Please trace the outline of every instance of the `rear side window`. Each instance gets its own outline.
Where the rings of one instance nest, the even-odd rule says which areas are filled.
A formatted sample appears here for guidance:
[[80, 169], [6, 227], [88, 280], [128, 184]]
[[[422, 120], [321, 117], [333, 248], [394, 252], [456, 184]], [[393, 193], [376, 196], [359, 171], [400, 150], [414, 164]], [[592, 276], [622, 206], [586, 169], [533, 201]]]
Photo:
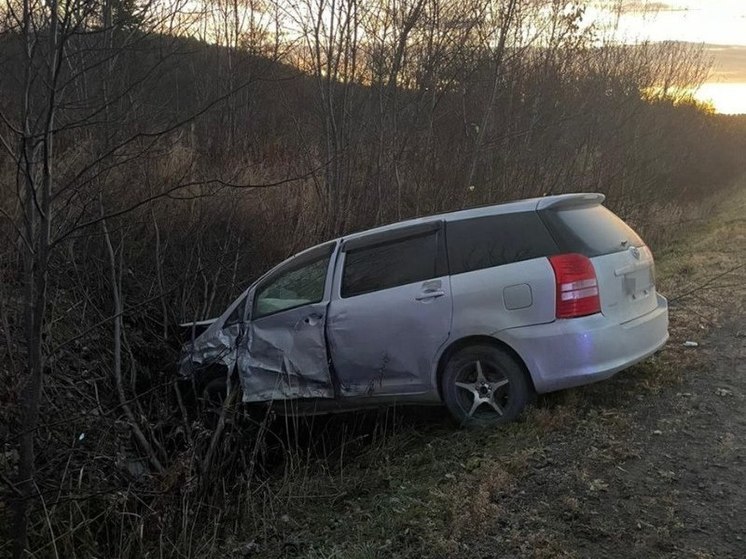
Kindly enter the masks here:
[[599, 205], [554, 210], [548, 209], [541, 214], [564, 252], [577, 252], [590, 257], [622, 251], [632, 246], [640, 247], [644, 245], [642, 239], [622, 220], [612, 212], [603, 206]]
[[408, 284], [437, 277], [437, 232], [426, 234], [353, 250], [346, 253], [341, 289], [341, 296], [345, 298]]
[[448, 256], [451, 274], [457, 274], [555, 254], [558, 254], [558, 247], [537, 214], [532, 211], [483, 217], [452, 222], [448, 222], [446, 231]]

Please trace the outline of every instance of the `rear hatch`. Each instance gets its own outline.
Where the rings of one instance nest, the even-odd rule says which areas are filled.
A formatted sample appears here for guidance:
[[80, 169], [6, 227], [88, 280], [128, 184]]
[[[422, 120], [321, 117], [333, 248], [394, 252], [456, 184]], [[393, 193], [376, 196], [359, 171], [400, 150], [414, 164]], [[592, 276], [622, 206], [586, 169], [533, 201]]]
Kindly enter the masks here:
[[562, 252], [582, 254], [590, 258], [597, 276], [602, 314], [622, 324], [654, 310], [657, 306], [653, 255], [636, 232], [615, 214], [601, 205], [603, 195], [588, 195], [568, 198], [542, 208], [541, 202], [537, 210], [557, 242]]

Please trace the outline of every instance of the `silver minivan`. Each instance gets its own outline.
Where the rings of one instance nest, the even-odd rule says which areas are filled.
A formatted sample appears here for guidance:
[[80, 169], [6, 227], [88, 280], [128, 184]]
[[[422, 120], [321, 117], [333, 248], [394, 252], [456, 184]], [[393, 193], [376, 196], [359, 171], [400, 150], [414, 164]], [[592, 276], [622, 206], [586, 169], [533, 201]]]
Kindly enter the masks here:
[[250, 286], [218, 319], [190, 325], [207, 329], [184, 347], [179, 374], [197, 380], [206, 394], [225, 391], [227, 377], [237, 372], [244, 402], [274, 402], [280, 413], [313, 414], [401, 403], [443, 403], [461, 425], [489, 425], [513, 420], [534, 395], [603, 380], [660, 350], [668, 338], [667, 300], [656, 293], [653, 254], [637, 234], [603, 204], [603, 194], [565, 194], [477, 208], [401, 222], [339, 238], [301, 252], [272, 269]]

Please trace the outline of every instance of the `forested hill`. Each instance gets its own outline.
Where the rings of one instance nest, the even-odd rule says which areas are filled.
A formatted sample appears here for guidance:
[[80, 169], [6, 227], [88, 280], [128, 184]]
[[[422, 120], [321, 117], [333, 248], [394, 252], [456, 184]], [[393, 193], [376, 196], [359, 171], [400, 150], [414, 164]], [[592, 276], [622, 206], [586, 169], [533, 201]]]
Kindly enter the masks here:
[[[57, 214], [62, 235], [96, 217], [90, 202], [102, 192], [113, 214], [167, 190], [171, 199], [210, 195], [210, 199], [190, 204], [206, 211], [218, 204], [212, 227], [230, 225], [241, 238], [275, 227], [270, 244], [251, 238], [259, 260], [255, 272], [277, 257], [329, 236], [410, 216], [528, 196], [583, 190], [602, 191], [627, 218], [640, 203], [693, 202], [742, 173], [743, 122], [739, 118], [712, 114], [712, 109], [692, 101], [684, 88], [697, 85], [705, 74], [702, 49], [684, 43], [595, 46], [569, 16], [556, 17], [556, 36], [534, 40], [512, 37], [500, 50], [470, 37], [448, 37], [448, 28], [439, 29], [441, 43], [432, 43], [437, 29], [415, 27], [395, 40], [349, 44], [347, 35], [320, 37], [308, 44], [220, 45], [182, 36], [168, 36], [136, 28], [105, 33], [73, 34], [67, 41], [55, 113], [55, 179], [65, 211]], [[4, 81], [0, 84], [0, 107], [11, 125], [23, 111], [24, 63], [22, 36], [7, 31], [3, 38]], [[43, 114], [50, 92], [39, 70], [30, 82], [31, 111]], [[4, 185], [13, 191], [16, 161], [6, 153], [0, 162]], [[216, 189], [281, 183], [269, 193], [247, 188], [213, 199]], [[168, 217], [160, 234], [184, 237], [183, 225]], [[32, 66], [44, 66], [46, 36], [41, 30]], [[189, 204], [158, 203], [157, 208], [180, 214]], [[240, 210], [240, 226], [232, 221]]]
[[[271, 236], [271, 247], [252, 241], [261, 258], [258, 267], [308, 243], [347, 231], [415, 215], [533, 195], [583, 190], [604, 191], [614, 205], [696, 200], [717, 185], [726, 184], [742, 171], [743, 122], [736, 117], [720, 116], [686, 96], [681, 88], [702, 78], [702, 51], [690, 44], [662, 44], [596, 47], [570, 27], [547, 44], [505, 45], [502, 55], [476, 44], [426, 45], [411, 39], [411, 52], [333, 45], [320, 44], [334, 57], [297, 47], [286, 52], [212, 44], [194, 39], [134, 31], [115, 33], [106, 45], [99, 34], [71, 36], [67, 46], [67, 71], [55, 116], [56, 182], [64, 184], [66, 211], [58, 215], [62, 225], [90, 221], [90, 198], [103, 190], [114, 213], [156, 194], [173, 189], [172, 197], [192, 198], [220, 187], [283, 183], [271, 193], [231, 193], [230, 209], [241, 211], [242, 233], [250, 236], [254, 222], [260, 232], [278, 223], [294, 223], [291, 231], [285, 225]], [[12, 119], [22, 113], [24, 61], [20, 36], [4, 34], [4, 79], [0, 87], [3, 114]], [[31, 85], [31, 109], [43, 114], [48, 93], [39, 74]], [[6, 154], [0, 162], [5, 185], [13, 190], [15, 161]], [[222, 200], [211, 222], [216, 227], [234, 218]], [[40, 39], [35, 55], [43, 65], [44, 41]], [[184, 231], [169, 231], [170, 218], [161, 234], [184, 236]], [[205, 211], [217, 202], [206, 200], [196, 204]], [[171, 204], [177, 213], [188, 204]], [[99, 162], [109, 170], [102, 179]]]

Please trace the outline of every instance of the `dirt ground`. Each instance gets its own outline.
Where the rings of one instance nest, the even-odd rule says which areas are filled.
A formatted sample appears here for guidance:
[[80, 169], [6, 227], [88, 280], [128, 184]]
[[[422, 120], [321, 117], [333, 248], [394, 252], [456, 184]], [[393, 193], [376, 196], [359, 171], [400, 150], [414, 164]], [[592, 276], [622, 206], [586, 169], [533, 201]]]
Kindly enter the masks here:
[[[528, 462], [528, 472], [521, 479], [518, 490], [500, 497], [500, 516], [473, 548], [474, 556], [489, 557], [547, 556], [608, 557], [746, 557], [746, 359], [746, 321], [743, 315], [730, 317], [698, 343], [696, 351], [702, 354], [698, 364], [682, 370], [683, 382], [640, 397], [634, 395], [634, 385], [641, 380], [638, 375], [617, 379], [608, 389], [622, 388], [629, 398], [623, 410], [598, 406], [593, 393], [588, 403], [593, 408], [575, 429], [561, 431]], [[508, 553], [499, 552], [505, 533], [511, 534]], [[526, 545], [516, 545], [521, 533], [526, 534]], [[682, 339], [673, 339], [671, 345], [682, 345]], [[494, 546], [483, 545], [492, 539]]]

